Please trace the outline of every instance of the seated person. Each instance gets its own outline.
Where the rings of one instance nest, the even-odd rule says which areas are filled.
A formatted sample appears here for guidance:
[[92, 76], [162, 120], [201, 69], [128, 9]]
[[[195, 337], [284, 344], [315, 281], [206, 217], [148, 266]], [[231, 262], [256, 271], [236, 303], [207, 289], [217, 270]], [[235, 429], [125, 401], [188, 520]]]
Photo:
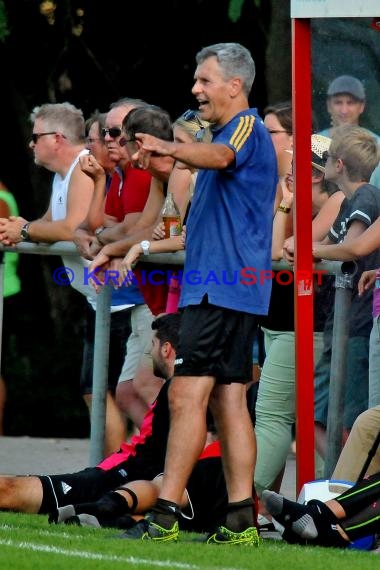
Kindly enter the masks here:
[[352, 487], [337, 497], [324, 502], [317, 500], [311, 500], [305, 505], [286, 499], [281, 495], [269, 490], [263, 491], [262, 498], [267, 510], [284, 528], [283, 539], [290, 543], [343, 548], [349, 547], [351, 543], [358, 539], [370, 536], [380, 531], [380, 472], [368, 478], [361, 480]]
[[[151, 481], [143, 480], [131, 481], [122, 486], [104, 494], [98, 501], [81, 503], [59, 507], [49, 515], [49, 522], [54, 523], [76, 524], [82, 526], [105, 527], [112, 527], [124, 529], [131, 529], [135, 527], [140, 536], [145, 519], [140, 516], [145, 514], [154, 506], [160, 491], [162, 479], [162, 473]], [[222, 521], [222, 517], [227, 505], [227, 494], [221, 462], [219, 441], [213, 441], [206, 446], [191, 475], [181, 505], [181, 516], [179, 520], [179, 526], [181, 530], [201, 533], [209, 532]]]
[[[120, 450], [110, 455], [97, 465], [78, 472], [56, 475], [0, 476], [0, 509], [27, 513], [44, 514], [50, 513], [56, 508], [64, 505], [98, 500], [103, 494], [133, 480], [151, 480], [163, 471], [169, 427], [169, 414], [167, 394], [169, 383], [165, 381], [155, 401], [150, 407], [144, 418], [139, 434], [135, 435], [127, 442], [122, 443]], [[153, 371], [158, 377], [169, 378], [172, 369], [169, 365], [174, 367], [175, 350], [178, 340], [178, 332], [180, 321], [180, 314], [162, 315], [152, 322], [153, 335], [152, 342]]]
[[356, 481], [362, 478], [362, 476], [368, 476], [380, 472], [380, 450], [379, 446], [380, 426], [380, 406], [375, 406], [359, 414], [355, 421], [337, 462], [332, 475], [332, 479], [351, 481]]

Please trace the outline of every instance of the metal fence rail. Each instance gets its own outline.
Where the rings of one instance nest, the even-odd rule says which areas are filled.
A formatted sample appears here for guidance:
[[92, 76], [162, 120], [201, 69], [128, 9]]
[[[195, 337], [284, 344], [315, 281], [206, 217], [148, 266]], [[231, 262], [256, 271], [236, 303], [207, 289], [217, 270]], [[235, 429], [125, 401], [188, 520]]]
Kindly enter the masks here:
[[[342, 357], [346, 352], [347, 334], [347, 315], [350, 303], [352, 284], [351, 277], [356, 270], [356, 264], [344, 262], [324, 262], [315, 264], [315, 270], [325, 270], [327, 274], [336, 276], [335, 313], [332, 351], [330, 392], [327, 433], [327, 453], [325, 466], [325, 476], [330, 477], [340, 453], [342, 427], [342, 413], [345, 379], [345, 366]], [[105, 421], [110, 320], [111, 284], [102, 288], [97, 297], [95, 331], [92, 408], [91, 417], [90, 448], [89, 464], [93, 466], [100, 462], [103, 458], [103, 454], [105, 431]], [[0, 245], [0, 255], [5, 251], [39, 255], [71, 255], [77, 257], [78, 253], [74, 243], [62, 241], [50, 244], [23, 242], [11, 247]], [[184, 265], [185, 252], [144, 255], [144, 262], [152, 263], [158, 265], [163, 264]], [[1, 343], [3, 306], [3, 263], [0, 257], [0, 347]], [[290, 266], [284, 261], [272, 263], [272, 270], [290, 270]]]

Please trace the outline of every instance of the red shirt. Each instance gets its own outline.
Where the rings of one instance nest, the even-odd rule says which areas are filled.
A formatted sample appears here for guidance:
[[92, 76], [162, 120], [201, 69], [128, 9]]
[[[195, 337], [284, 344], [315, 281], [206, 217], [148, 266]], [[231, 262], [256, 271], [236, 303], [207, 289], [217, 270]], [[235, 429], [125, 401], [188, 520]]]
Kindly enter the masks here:
[[[127, 166], [124, 171], [124, 178], [122, 182], [120, 176], [117, 171], [113, 174], [106, 198], [105, 207], [105, 213], [116, 218], [118, 222], [123, 221], [126, 214], [140, 212], [144, 209], [149, 194], [152, 175], [146, 171]], [[139, 288], [143, 296], [146, 303], [154, 315], [160, 314], [165, 312], [168, 292], [168, 283], [157, 285], [148, 278], [143, 280], [141, 277], [141, 263], [134, 271], [139, 284]], [[148, 266], [147, 271], [155, 269], [157, 267], [152, 264], [144, 264]]]
[[152, 175], [146, 171], [127, 166], [123, 171], [124, 178], [122, 182], [119, 175], [116, 171], [112, 177], [109, 189], [107, 193], [105, 205], [105, 214], [116, 217], [118, 222], [123, 221], [126, 214], [140, 212], [144, 209], [149, 194]]

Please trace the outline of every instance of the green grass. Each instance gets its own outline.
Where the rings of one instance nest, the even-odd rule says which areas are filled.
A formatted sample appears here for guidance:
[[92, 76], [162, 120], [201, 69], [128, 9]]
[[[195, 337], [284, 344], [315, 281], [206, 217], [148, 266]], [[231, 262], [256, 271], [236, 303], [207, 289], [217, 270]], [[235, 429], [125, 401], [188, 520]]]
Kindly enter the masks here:
[[46, 516], [0, 513], [0, 568], [15, 570], [71, 570], [75, 569], [86, 570], [100, 569], [105, 570], [131, 569], [146, 570], [162, 569], [185, 570], [235, 570], [244, 569], [267, 570], [325, 570], [379, 569], [380, 559], [376, 553], [292, 546], [277, 540], [265, 539], [262, 545], [258, 548], [240, 546], [226, 547], [194, 543], [194, 535], [181, 535], [181, 541], [173, 544], [157, 544], [148, 542], [132, 541], [117, 538], [119, 532], [112, 529], [95, 529], [61, 525], [49, 525]]

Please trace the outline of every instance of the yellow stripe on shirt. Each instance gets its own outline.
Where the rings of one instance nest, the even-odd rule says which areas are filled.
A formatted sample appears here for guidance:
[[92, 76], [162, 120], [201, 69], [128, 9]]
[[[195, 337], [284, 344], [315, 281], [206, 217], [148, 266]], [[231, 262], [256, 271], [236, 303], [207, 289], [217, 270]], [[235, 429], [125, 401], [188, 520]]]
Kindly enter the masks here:
[[252, 131], [255, 120], [255, 116], [249, 115], [251, 116], [246, 116], [240, 117], [238, 125], [230, 139], [230, 144], [232, 144], [238, 152], [240, 150], [247, 139], [250, 135]]

